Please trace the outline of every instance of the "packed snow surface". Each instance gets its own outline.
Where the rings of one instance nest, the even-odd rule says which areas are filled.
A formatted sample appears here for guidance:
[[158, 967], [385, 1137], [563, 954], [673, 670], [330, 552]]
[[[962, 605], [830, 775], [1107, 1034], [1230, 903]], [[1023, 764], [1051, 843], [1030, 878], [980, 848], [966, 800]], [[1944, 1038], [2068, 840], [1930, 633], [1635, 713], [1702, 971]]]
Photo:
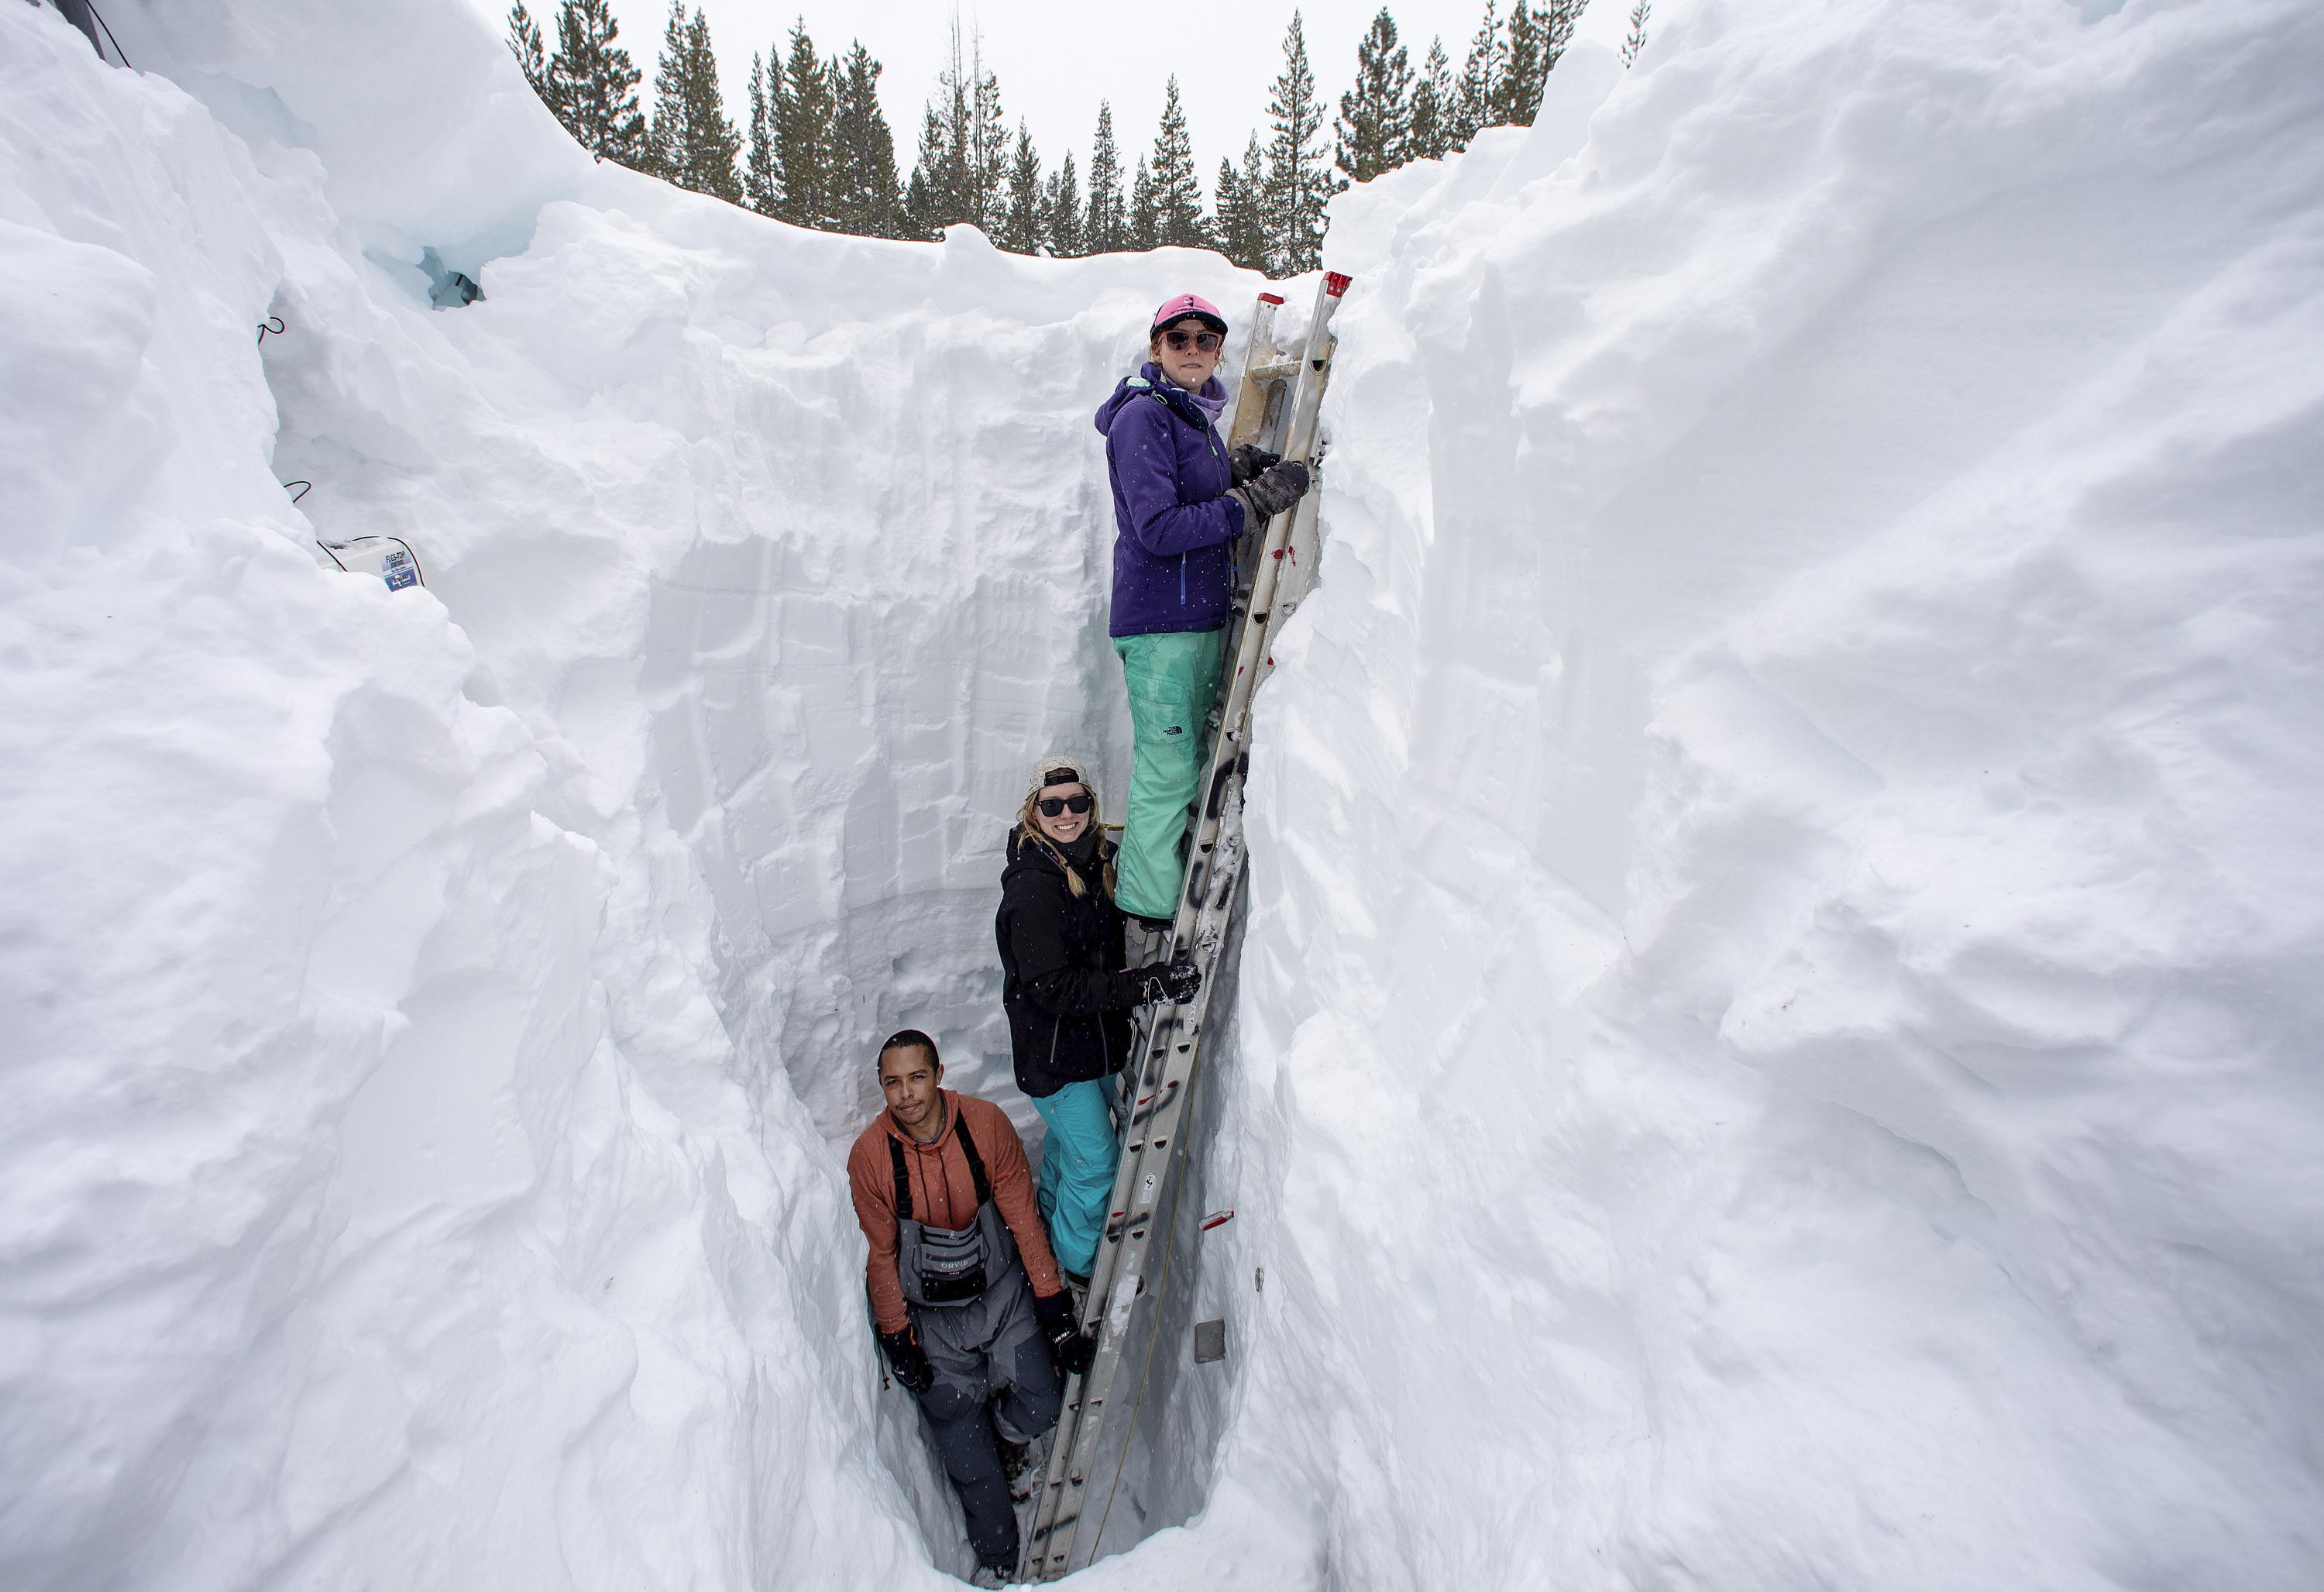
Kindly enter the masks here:
[[[2324, 1582], [2324, 12], [2304, 0], [1672, 1], [1629, 72], [1593, 14], [1539, 120], [1338, 199], [1330, 262], [1358, 279], [1341, 321], [1320, 583], [1277, 647], [1252, 763], [1250, 916], [1203, 1196], [1240, 1214], [1200, 1241], [1179, 1308], [1228, 1321], [1222, 1367], [1165, 1346], [1125, 1531], [1092, 1587], [2309, 1588]], [[459, 3], [113, 5], [134, 72], [105, 66], [51, 10], [0, 5], [0, 1583], [14, 1587], [761, 1588], [941, 1586], [967, 1559], [905, 1395], [879, 1386], [839, 1152], [873, 1105], [869, 1046], [906, 1021], [939, 1032], [958, 1083], [1016, 1114], [990, 941], [1001, 831], [1033, 754], [1077, 743], [1128, 774], [1102, 596], [1111, 529], [1091, 409], [1138, 353], [1149, 305], [1188, 288], [1241, 312], [1261, 283], [1205, 254], [1027, 262], [962, 229], [934, 247], [808, 235], [587, 160], [560, 136], [482, 17]], [[419, 549], [425, 592], [329, 569], [311, 541], [391, 532]], [[487, 295], [432, 310], [425, 249]]]

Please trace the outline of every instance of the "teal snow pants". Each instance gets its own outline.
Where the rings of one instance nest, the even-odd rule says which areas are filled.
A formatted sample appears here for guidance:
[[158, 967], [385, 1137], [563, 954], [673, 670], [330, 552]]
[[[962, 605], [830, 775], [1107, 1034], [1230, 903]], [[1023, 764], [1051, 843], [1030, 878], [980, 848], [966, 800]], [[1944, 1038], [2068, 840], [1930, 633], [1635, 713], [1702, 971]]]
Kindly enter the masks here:
[[1119, 1152], [1109, 1107], [1113, 1078], [1071, 1082], [1054, 1094], [1031, 1100], [1047, 1128], [1036, 1197], [1056, 1258], [1062, 1269], [1085, 1278], [1091, 1274], [1114, 1181]]
[[1133, 768], [1117, 867], [1116, 901], [1124, 912], [1148, 918], [1175, 917], [1185, 874], [1179, 844], [1187, 828], [1206, 759], [1205, 724], [1222, 668], [1222, 630], [1120, 637], [1113, 643], [1123, 666], [1133, 730]]

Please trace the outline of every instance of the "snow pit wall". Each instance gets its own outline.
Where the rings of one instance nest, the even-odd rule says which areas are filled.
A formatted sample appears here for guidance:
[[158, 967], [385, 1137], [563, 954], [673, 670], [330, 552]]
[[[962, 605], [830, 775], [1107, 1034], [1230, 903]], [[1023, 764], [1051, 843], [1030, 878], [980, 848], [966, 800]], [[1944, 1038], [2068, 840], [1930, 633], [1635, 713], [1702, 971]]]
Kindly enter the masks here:
[[[1344, 320], [1323, 587], [1279, 649], [1254, 760], [1253, 924], [1209, 1184], [1241, 1214], [1203, 1242], [1200, 1313], [1228, 1315], [1231, 1394], [1174, 1403], [1161, 1431], [1225, 1430], [1206, 1513], [1085, 1576], [1092, 1586], [2309, 1586], [2317, 1578], [2315, 1047], [2318, 492], [2319, 20], [2294, 5], [1674, 7], [1635, 73], [1588, 40], [1561, 67], [1540, 125], [1341, 199], [1333, 262], [1361, 279]], [[1087, 416], [1164, 276], [1231, 306], [1255, 286], [1200, 258], [1063, 264], [800, 236], [577, 159], [516, 79], [489, 22], [440, 4], [326, 12], [250, 4], [109, 17], [148, 78], [105, 70], [47, 13], [0, 8], [1, 238], [28, 290], [2, 302], [8, 551], [5, 1001], [19, 1110], [7, 1127], [0, 1567], [10, 1585], [915, 1585], [964, 1566], [943, 1486], [871, 1365], [835, 1137], [867, 1103], [860, 1050], [897, 1020], [932, 1022], [973, 1088], [1006, 1072], [981, 956], [999, 823], [1044, 738], [1120, 752], [1092, 606], [1104, 536]], [[429, 553], [429, 598], [317, 573], [307, 534], [404, 533]], [[431, 315], [413, 261], [431, 244], [491, 297]]]
[[[37, 684], [14, 722], [52, 773], [18, 787], [21, 899], [88, 906], [45, 915], [10, 998], [74, 1014], [23, 1061], [51, 1080], [13, 1136], [23, 1277], [8, 1473], [48, 1505], [0, 1537], [11, 1585], [244, 1584], [286, 1570], [346, 1586], [393, 1566], [400, 1585], [761, 1585], [842, 1577], [908, 1585], [967, 1568], [955, 1511], [901, 1393], [880, 1394], [839, 1155], [871, 1110], [870, 1045], [905, 1022], [940, 1035], [958, 1087], [1001, 1095], [1039, 1138], [1010, 1081], [990, 935], [1001, 836], [1036, 752], [1080, 746], [1126, 776], [1117, 674], [1102, 621], [1111, 522], [1089, 411], [1139, 349], [1149, 307], [1172, 287], [1247, 302], [1258, 287], [1206, 255], [1056, 268], [1006, 260], [972, 232], [929, 249], [805, 235], [579, 158], [513, 78], [497, 40], [456, 9], [329, 21], [252, 7], [111, 19], [146, 77], [103, 69], [49, 13], [7, 13], [12, 247], [44, 284], [10, 335], [44, 402], [10, 410], [42, 542], [17, 548], [11, 609]], [[402, 535], [421, 550], [430, 590], [401, 597], [316, 570], [309, 536]], [[136, 792], [161, 764], [181, 768], [174, 805], [138, 815], [134, 846], [72, 833], [88, 792]], [[458, 314], [430, 311], [419, 255], [433, 245], [489, 293]], [[66, 1261], [110, 1204], [140, 1242], [103, 1260]], [[157, 1054], [185, 1079], [125, 1115], [89, 1100], [148, 1095]], [[126, 608], [138, 640], [110, 653], [88, 640]], [[1158, 1505], [1179, 1520], [1200, 1502], [1197, 1478]], [[143, 1028], [101, 1016], [135, 987]], [[294, 511], [277, 480], [316, 482]]]
[[1674, 7], [1635, 74], [1594, 59], [1560, 66], [1540, 125], [1339, 200], [1333, 261], [1365, 285], [1344, 316], [1322, 589], [1284, 642], [1255, 735], [1252, 922], [1224, 1167], [1277, 1198], [1233, 1239], [1268, 1271], [1238, 1334], [1255, 1345], [1214, 1495], [1313, 1522], [1318, 1580], [1333, 1587], [2303, 1587], [2319, 1578], [2319, 1182], [2316, 963], [2324, 865], [2316, 601], [2324, 591], [2324, 34], [2313, 6]]

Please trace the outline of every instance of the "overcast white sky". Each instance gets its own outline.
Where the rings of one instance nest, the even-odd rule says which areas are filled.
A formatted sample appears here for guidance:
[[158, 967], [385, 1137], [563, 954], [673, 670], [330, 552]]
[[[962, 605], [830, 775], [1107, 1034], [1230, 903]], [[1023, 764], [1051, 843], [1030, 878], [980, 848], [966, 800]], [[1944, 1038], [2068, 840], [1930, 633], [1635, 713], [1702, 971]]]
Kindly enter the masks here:
[[[979, 29], [1010, 123], [1025, 118], [1047, 168], [1071, 147], [1084, 175], [1100, 98], [1111, 100], [1125, 172], [1154, 141], [1167, 78], [1176, 71], [1206, 191], [1222, 157], [1239, 157], [1251, 131], [1264, 132], [1268, 89], [1280, 67], [1282, 37], [1295, 6], [1287, 0], [1173, 0], [1145, 5], [1092, 4], [1087, 0], [990, 0], [960, 8], [964, 25]], [[750, 55], [786, 44], [794, 18], [802, 14], [819, 51], [828, 55], [858, 37], [884, 67], [881, 95], [898, 146], [899, 171], [908, 174], [915, 154], [921, 113], [948, 51], [951, 0], [687, 0], [704, 12], [720, 55], [729, 115], [743, 126]], [[1299, 6], [1320, 94], [1332, 112], [1352, 79], [1356, 43], [1381, 0], [1303, 0]], [[1390, 8], [1416, 69], [1433, 34], [1441, 33], [1456, 72], [1483, 12], [1483, 0], [1390, 0]], [[650, 85], [669, 0], [613, 0], [622, 40]], [[529, 7], [548, 25], [556, 0], [533, 0]], [[507, 0], [478, 0], [504, 16]]]

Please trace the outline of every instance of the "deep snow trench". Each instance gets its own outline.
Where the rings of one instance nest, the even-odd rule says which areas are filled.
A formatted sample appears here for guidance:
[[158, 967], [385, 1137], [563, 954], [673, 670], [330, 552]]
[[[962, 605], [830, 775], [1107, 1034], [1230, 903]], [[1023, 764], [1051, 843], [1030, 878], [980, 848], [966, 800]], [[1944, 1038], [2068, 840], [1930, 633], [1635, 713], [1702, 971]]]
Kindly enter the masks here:
[[[2324, 14], [2300, 0], [1673, 2], [1630, 72], [1593, 11], [1536, 125], [1337, 199], [1330, 262], [1348, 272], [1321, 571], [1258, 710], [1249, 926], [1190, 1204], [1239, 1214], [1182, 1248], [1148, 1406], [1093, 1587], [2310, 1587], [2323, 1578], [2322, 1357], [2324, 822]], [[1261, 283], [1188, 252], [1065, 262], [799, 233], [585, 159], [537, 105], [484, 16], [454, 1], [115, 3], [106, 12], [138, 73], [106, 67], [48, 9], [0, 9], [0, 1583], [14, 1587], [758, 1588], [945, 1586], [967, 1556], [903, 1394], [880, 1389], [839, 1154], [872, 1104], [868, 1046], [905, 1022], [939, 1034], [956, 1082], [1016, 1114], [990, 943], [1001, 831], [1032, 755], [1071, 745], [1128, 770], [1102, 603], [1110, 518], [1091, 414], [1169, 290], [1244, 308]], [[429, 569], [420, 594], [318, 566], [312, 537], [406, 536]], [[423, 249], [483, 281], [483, 302], [431, 310]], [[1184, 1321], [1225, 1317], [1228, 1362], [1193, 1367]]]

